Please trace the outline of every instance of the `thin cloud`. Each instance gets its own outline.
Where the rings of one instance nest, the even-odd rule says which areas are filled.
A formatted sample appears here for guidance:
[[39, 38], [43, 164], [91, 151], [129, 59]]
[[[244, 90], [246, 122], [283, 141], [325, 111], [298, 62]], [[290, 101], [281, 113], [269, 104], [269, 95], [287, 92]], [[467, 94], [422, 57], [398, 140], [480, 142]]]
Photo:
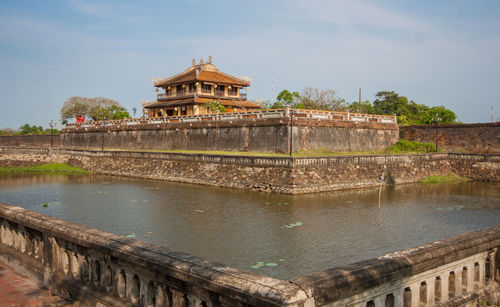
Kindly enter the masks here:
[[78, 0], [73, 0], [70, 2], [73, 9], [80, 13], [97, 17], [110, 18], [115, 17], [113, 11], [109, 5], [102, 3], [97, 3], [85, 2]]
[[104, 3], [100, 3], [77, 0], [71, 0], [70, 3], [72, 9], [77, 12], [83, 14], [99, 18], [116, 20], [120, 21], [129, 22], [139, 22], [143, 20], [135, 15], [131, 14], [131, 12], [118, 14], [116, 10], [126, 8], [125, 4], [118, 6], [112, 6], [108, 4]]
[[290, 3], [305, 14], [293, 15], [316, 21], [325, 22], [348, 27], [360, 25], [375, 27], [386, 29], [407, 30], [415, 32], [424, 30], [428, 27], [424, 21], [416, 19], [410, 15], [395, 11], [367, 1], [357, 0], [339, 0], [335, 1], [315, 0], [306, 1], [294, 0], [286, 3]]

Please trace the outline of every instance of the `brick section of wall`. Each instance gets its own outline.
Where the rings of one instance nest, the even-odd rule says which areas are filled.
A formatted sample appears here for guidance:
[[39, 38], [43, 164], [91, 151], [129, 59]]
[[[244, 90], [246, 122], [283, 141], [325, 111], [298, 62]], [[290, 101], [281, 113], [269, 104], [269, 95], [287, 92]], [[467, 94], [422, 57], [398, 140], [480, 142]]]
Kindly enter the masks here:
[[60, 134], [54, 134], [53, 136], [49, 135], [6, 135], [0, 136], [0, 146], [51, 146], [51, 144], [57, 147], [60, 143]]
[[447, 125], [427, 125], [405, 126], [400, 126], [400, 138], [408, 140], [431, 143], [435, 143], [437, 138], [439, 148], [445, 149], [447, 151], [464, 151], [472, 153], [500, 153], [500, 122], [494, 123], [463, 124]]
[[353, 151], [379, 149], [386, 148], [398, 141], [398, 127], [394, 124], [385, 124], [366, 122], [341, 122], [300, 118], [295, 118], [292, 124], [289, 118], [269, 118], [267, 119], [251, 119], [224, 121], [181, 123], [166, 123], [128, 126], [122, 125], [87, 127], [75, 127], [63, 130], [62, 139], [62, 144], [67, 147], [78, 148], [106, 148], [137, 149], [192, 150], [270, 152], [285, 153], [289, 151], [290, 143], [290, 130], [293, 129], [293, 151], [321, 148], [336, 151]]

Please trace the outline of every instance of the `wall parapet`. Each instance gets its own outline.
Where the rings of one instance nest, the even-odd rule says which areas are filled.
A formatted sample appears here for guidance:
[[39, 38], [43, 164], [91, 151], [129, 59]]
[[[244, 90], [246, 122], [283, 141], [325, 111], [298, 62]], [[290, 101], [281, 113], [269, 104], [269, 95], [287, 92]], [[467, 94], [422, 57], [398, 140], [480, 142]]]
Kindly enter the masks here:
[[498, 282], [500, 278], [500, 226], [461, 235], [375, 258], [302, 276], [288, 281], [255, 274], [143, 242], [72, 223], [21, 208], [0, 203], [0, 258], [19, 271], [38, 280], [61, 296], [94, 305], [98, 303], [108, 306], [292, 306], [300, 307], [325, 306], [416, 306], [453, 305], [457, 302], [468, 303], [482, 299], [491, 294], [500, 294]]
[[170, 250], [132, 239], [64, 221], [18, 207], [0, 203], [0, 258], [19, 270], [27, 272], [63, 297], [114, 306], [170, 306], [169, 302], [175, 306], [314, 306], [306, 304], [311, 301], [299, 287], [288, 282], [258, 275], [209, 261], [187, 254]]
[[285, 157], [232, 155], [185, 153], [150, 151], [129, 151], [99, 150], [68, 148], [52, 148], [26, 147], [22, 148], [5, 146], [0, 146], [0, 152], [27, 152], [37, 154], [47, 154], [54, 153], [76, 155], [80, 155], [96, 157], [130, 158], [153, 159], [165, 159], [172, 160], [204, 162], [226, 164], [236, 164], [254, 166], [282, 166], [297, 167], [329, 165], [355, 164], [378, 164], [419, 161], [437, 161], [447, 159], [483, 161], [500, 161], [500, 154], [478, 154], [444, 153], [408, 154], [386, 155], [353, 155], [331, 156], [305, 157]]
[[342, 121], [365, 122], [369, 122], [387, 124], [396, 124], [396, 116], [354, 113], [333, 111], [310, 110], [298, 109], [271, 109], [269, 110], [264, 110], [241, 112], [218, 113], [214, 114], [178, 116], [168, 116], [156, 118], [144, 118], [98, 121], [92, 121], [80, 123], [70, 123], [66, 125], [67, 128], [78, 127], [86, 128], [95, 127], [110, 127], [119, 125], [130, 126], [138, 125], [174, 123], [187, 123], [209, 121], [226, 121], [250, 119], [289, 118], [292, 116], [320, 120]]
[[[292, 280], [314, 298], [317, 305], [340, 306], [350, 305], [361, 306], [432, 306], [441, 304], [445, 305], [465, 297], [470, 298], [464, 303], [469, 303], [480, 296], [480, 292], [490, 284], [498, 291], [498, 282], [500, 278], [499, 263], [500, 225], [475, 232], [457, 236], [439, 241], [346, 266], [331, 269], [306, 275]], [[469, 295], [474, 292], [478, 295]]]

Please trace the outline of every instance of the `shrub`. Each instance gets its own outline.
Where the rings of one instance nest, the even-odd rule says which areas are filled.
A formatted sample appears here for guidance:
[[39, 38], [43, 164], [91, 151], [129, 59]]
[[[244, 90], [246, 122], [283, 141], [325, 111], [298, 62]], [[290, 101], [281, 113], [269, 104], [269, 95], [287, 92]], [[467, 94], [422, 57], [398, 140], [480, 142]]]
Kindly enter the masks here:
[[436, 148], [435, 144], [431, 143], [423, 143], [416, 141], [410, 141], [402, 139], [395, 144], [390, 147], [389, 146], [388, 152], [395, 153], [406, 153], [413, 152], [418, 153], [435, 152]]

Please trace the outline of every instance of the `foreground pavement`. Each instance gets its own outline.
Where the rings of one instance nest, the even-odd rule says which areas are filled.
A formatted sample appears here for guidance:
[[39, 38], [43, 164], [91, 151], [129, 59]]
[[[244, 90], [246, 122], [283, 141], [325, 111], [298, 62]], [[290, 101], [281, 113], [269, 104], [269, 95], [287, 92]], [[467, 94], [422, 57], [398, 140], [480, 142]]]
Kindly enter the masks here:
[[29, 307], [62, 306], [72, 306], [68, 302], [57, 296], [54, 296], [50, 294], [49, 290], [41, 287], [41, 285], [23, 276], [19, 275], [4, 263], [0, 262], [0, 306], [4, 307], [17, 306]]

